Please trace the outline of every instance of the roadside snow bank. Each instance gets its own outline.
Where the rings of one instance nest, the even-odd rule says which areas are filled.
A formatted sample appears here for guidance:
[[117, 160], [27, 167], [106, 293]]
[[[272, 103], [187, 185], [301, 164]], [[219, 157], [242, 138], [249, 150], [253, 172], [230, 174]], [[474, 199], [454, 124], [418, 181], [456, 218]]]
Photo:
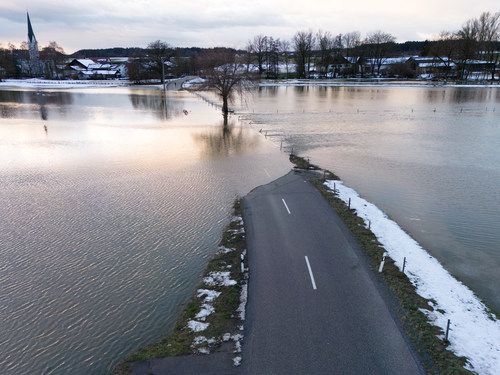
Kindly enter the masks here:
[[500, 370], [500, 322], [489, 312], [487, 308], [469, 288], [449, 274], [437, 260], [428, 253], [381, 210], [358, 195], [356, 191], [347, 187], [340, 181], [328, 181], [324, 184], [333, 191], [335, 185], [339, 198], [345, 202], [351, 199], [351, 206], [366, 223], [370, 220], [371, 230], [382, 244], [399, 269], [402, 269], [404, 256], [407, 261], [405, 269], [405, 273], [416, 288], [417, 293], [427, 299], [435, 300], [434, 311], [422, 310], [427, 316], [430, 322], [446, 331], [447, 318], [451, 320], [451, 329], [449, 337], [450, 349], [458, 355], [468, 357], [468, 368], [480, 374], [498, 374]]

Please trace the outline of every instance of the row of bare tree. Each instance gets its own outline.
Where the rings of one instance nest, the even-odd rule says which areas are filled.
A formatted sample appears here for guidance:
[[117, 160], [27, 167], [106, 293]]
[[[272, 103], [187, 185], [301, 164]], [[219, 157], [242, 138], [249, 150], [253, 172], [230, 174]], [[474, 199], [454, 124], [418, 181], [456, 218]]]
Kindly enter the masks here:
[[[270, 36], [258, 35], [249, 41], [246, 48], [248, 62], [256, 66], [260, 74], [270, 77], [277, 77], [281, 66], [287, 76], [290, 70], [291, 63], [295, 63], [295, 73], [300, 78], [307, 78], [311, 67], [313, 63], [320, 75], [326, 76], [329, 66], [334, 63], [336, 57], [341, 56], [347, 59], [355, 56], [363, 58], [371, 67], [371, 73], [379, 76], [381, 66], [386, 58], [396, 55], [394, 36], [380, 30], [369, 33], [363, 39], [358, 31], [335, 35], [328, 31], [316, 31], [308, 30], [297, 32], [293, 37], [291, 42]], [[439, 38], [431, 42], [432, 48], [427, 52], [431, 56], [442, 59], [443, 63], [458, 66], [460, 74], [459, 78], [467, 79], [467, 62], [475, 59], [491, 62], [491, 78], [495, 79], [495, 72], [500, 53], [496, 49], [500, 34], [499, 23], [500, 13], [483, 12], [479, 17], [468, 20], [457, 32], [442, 32]]]
[[442, 31], [439, 37], [430, 49], [430, 54], [441, 60], [441, 62], [451, 68], [452, 63], [457, 66], [460, 79], [467, 79], [469, 72], [467, 69], [468, 63], [473, 60], [481, 60], [489, 63], [490, 69], [491, 79], [494, 80], [500, 57], [497, 44], [500, 38], [500, 12], [493, 13], [489, 12], [483, 12], [479, 17], [470, 19], [464, 23], [460, 29], [454, 32], [446, 31]]
[[359, 57], [360, 47], [363, 46], [363, 55], [374, 62], [374, 69], [382, 64], [382, 60], [390, 50], [391, 44], [395, 43], [395, 37], [380, 30], [370, 33], [363, 39], [358, 31], [334, 35], [328, 31], [316, 31], [309, 30], [297, 32], [293, 37], [291, 42], [270, 36], [258, 35], [248, 42], [246, 50], [248, 54], [248, 60], [256, 65], [260, 74], [265, 72], [267, 76], [274, 77], [278, 76], [280, 66], [284, 67], [284, 71], [288, 74], [291, 63], [295, 63], [295, 74], [301, 78], [306, 78], [313, 62], [320, 74], [326, 75], [328, 68], [334, 61], [336, 55], [341, 55], [348, 58], [357, 50]]

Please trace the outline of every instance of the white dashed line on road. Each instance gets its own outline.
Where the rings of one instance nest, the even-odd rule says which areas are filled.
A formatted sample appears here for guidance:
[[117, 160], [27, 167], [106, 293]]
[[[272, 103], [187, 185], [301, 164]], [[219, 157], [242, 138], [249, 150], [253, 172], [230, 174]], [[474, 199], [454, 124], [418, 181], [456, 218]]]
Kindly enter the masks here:
[[289, 215], [290, 213], [291, 215], [291, 213], [287, 205], [287, 204], [283, 198], [282, 197], [282, 201]]
[[315, 290], [317, 289], [313, 273], [307, 256], [305, 256], [305, 259], [306, 263], [309, 273], [310, 276], [313, 289]]

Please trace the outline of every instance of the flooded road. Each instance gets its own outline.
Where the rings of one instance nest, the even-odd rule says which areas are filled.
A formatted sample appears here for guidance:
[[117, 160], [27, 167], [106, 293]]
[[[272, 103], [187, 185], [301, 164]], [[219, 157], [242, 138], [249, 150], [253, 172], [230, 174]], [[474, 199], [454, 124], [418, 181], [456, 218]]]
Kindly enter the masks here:
[[494, 310], [500, 311], [500, 272], [500, 108], [500, 89], [475, 87], [413, 87], [403, 86], [343, 87], [282, 85], [262, 87], [244, 100], [237, 103], [254, 129], [267, 131], [268, 137], [301, 155], [310, 157], [312, 162], [333, 171], [369, 201], [377, 205], [443, 264], [446, 269], [467, 285]]

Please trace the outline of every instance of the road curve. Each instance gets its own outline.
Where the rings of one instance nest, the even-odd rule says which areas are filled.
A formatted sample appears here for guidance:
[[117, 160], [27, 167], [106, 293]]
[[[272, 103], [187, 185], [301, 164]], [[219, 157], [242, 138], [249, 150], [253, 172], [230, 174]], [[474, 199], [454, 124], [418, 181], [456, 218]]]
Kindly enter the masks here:
[[282, 178], [254, 190], [244, 198], [244, 212], [250, 273], [248, 301], [242, 364], [238, 372], [248, 374], [424, 374], [419, 360], [405, 339], [373, 277], [361, 249], [342, 221], [317, 190], [298, 172], [291, 172]]

